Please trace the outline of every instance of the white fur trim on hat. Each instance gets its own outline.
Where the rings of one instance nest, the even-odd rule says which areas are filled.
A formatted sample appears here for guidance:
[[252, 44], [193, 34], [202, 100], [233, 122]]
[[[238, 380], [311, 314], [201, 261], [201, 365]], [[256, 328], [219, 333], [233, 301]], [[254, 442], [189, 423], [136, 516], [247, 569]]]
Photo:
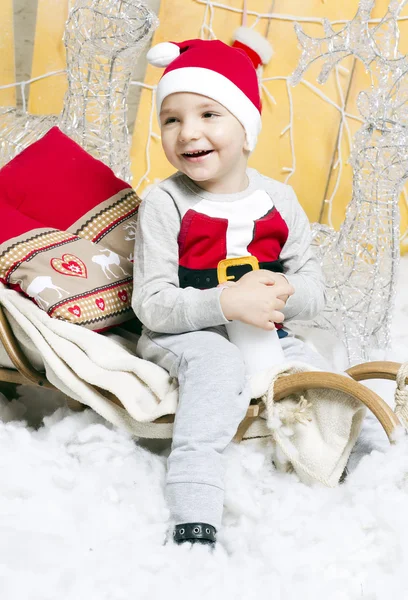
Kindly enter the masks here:
[[257, 53], [263, 64], [267, 64], [273, 55], [273, 49], [268, 40], [256, 31], [247, 27], [241, 26], [233, 33], [233, 41], [237, 41], [247, 46]]
[[261, 129], [261, 117], [259, 111], [242, 90], [227, 78], [213, 70], [197, 67], [185, 67], [171, 70], [161, 78], [157, 88], [157, 113], [160, 114], [161, 106], [164, 99], [172, 93], [183, 92], [189, 92], [199, 94], [210, 98], [221, 104], [235, 116], [245, 129], [248, 147], [251, 152], [256, 144], [257, 137]]
[[154, 45], [148, 52], [146, 56], [147, 61], [151, 64], [157, 67], [166, 67], [175, 59], [180, 55], [180, 49], [177, 45], [170, 42], [165, 42]]

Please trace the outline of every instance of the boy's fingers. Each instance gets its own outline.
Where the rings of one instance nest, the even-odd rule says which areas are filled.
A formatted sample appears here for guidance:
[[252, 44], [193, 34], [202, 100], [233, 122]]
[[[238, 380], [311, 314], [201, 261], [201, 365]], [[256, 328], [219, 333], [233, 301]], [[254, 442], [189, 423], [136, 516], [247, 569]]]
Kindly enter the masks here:
[[285, 307], [286, 302], [278, 297], [275, 300], [274, 305], [274, 309], [280, 311]]
[[275, 291], [276, 289], [276, 294], [282, 295], [286, 295], [291, 296], [295, 292], [294, 287], [290, 283], [283, 279], [278, 281], [265, 276], [262, 276], [257, 282], [265, 285], [269, 287], [272, 286], [276, 286]]
[[258, 279], [258, 281], [259, 283], [270, 286], [275, 285], [276, 285], [276, 283], [273, 279], [263, 276]]
[[274, 322], [272, 321], [263, 321], [256, 324], [255, 327], [266, 330], [273, 330], [276, 328]]
[[276, 278], [274, 273], [271, 271], [267, 269], [259, 269], [258, 272], [261, 276], [264, 276], [271, 280], [275, 281]]
[[271, 321], [275, 323], [282, 323], [284, 320], [284, 315], [282, 312], [274, 310], [271, 316]]
[[277, 295], [286, 295], [290, 296], [293, 295], [294, 291], [295, 291], [293, 286], [289, 283], [279, 282], [280, 283], [276, 283], [276, 289]]

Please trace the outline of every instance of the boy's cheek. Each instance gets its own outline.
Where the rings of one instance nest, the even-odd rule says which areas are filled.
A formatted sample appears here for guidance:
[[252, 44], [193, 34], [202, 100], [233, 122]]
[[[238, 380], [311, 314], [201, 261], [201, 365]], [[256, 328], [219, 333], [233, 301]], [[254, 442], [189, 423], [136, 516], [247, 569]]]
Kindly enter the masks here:
[[162, 145], [166, 158], [172, 165], [174, 160], [177, 160], [177, 155], [175, 151], [174, 146], [167, 141], [162, 139]]

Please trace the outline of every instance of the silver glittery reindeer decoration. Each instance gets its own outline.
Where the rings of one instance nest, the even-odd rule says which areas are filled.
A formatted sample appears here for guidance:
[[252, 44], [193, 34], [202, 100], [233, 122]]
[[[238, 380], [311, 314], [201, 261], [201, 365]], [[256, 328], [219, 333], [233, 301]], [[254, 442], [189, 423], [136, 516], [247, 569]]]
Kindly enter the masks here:
[[60, 116], [35, 116], [11, 108], [1, 109], [0, 114], [0, 167], [16, 154], [40, 137], [53, 126], [57, 125], [91, 154], [112, 168], [116, 175], [127, 181], [131, 181], [129, 152], [130, 140], [127, 124], [127, 96], [133, 68], [139, 55], [158, 23], [156, 15], [140, 0], [76, 0], [67, 20], [64, 39], [66, 48], [68, 89], [64, 101], [64, 108]]
[[328, 300], [326, 308], [314, 324], [325, 329], [334, 328], [346, 344], [350, 364], [369, 359], [371, 347], [385, 348], [389, 345], [391, 315], [393, 304], [399, 255], [399, 194], [408, 175], [408, 56], [398, 54], [399, 31], [397, 19], [407, 0], [390, 2], [387, 13], [379, 23], [369, 28], [369, 21], [375, 0], [361, 0], [356, 16], [340, 31], [335, 32], [329, 22], [325, 22], [325, 38], [308, 37], [297, 23], [296, 32], [303, 49], [298, 66], [292, 77], [292, 84], [297, 83], [311, 63], [323, 57], [324, 63], [317, 81], [324, 83], [335, 65], [349, 54], [361, 60], [377, 82], [358, 96], [358, 107], [364, 121], [355, 137], [350, 161], [353, 167], [353, 187], [352, 198], [347, 208], [345, 220], [338, 233], [325, 225], [314, 224], [314, 243], [321, 259], [327, 282]]
[[137, 57], [157, 24], [157, 19], [150, 9], [141, 2], [133, 0], [78, 0], [70, 12], [65, 31], [65, 42], [67, 57], [68, 90], [60, 123], [63, 130], [91, 153], [112, 168], [119, 177], [128, 181], [131, 179], [129, 154], [130, 140], [127, 124], [127, 96], [133, 68]]

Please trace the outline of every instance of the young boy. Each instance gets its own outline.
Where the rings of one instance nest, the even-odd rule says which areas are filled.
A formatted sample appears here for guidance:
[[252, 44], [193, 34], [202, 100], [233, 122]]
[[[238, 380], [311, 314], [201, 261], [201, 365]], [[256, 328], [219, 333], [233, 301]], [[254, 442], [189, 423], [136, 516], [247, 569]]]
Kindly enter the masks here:
[[[324, 370], [331, 370], [324, 360], [281, 326], [292, 319], [311, 319], [323, 308], [325, 295], [322, 273], [310, 250], [310, 228], [308, 220], [291, 187], [270, 179], [247, 167], [247, 161], [261, 127], [261, 105], [256, 70], [245, 52], [218, 41], [191, 40], [178, 44], [160, 44], [149, 51], [147, 59], [154, 64], [167, 67], [157, 87], [157, 105], [164, 153], [177, 172], [154, 188], [141, 203], [135, 249], [133, 309], [144, 326], [138, 347], [138, 355], [163, 367], [179, 380], [179, 398], [166, 484], [166, 498], [174, 524], [173, 539], [178, 544], [186, 541], [213, 544], [222, 519], [224, 485], [223, 452], [234, 436], [251, 400], [249, 383], [241, 353], [228, 339], [225, 326], [230, 320], [239, 320], [263, 329], [277, 329], [286, 359], [303, 361]], [[240, 266], [227, 268], [234, 280], [219, 287], [216, 267], [228, 258], [256, 256], [260, 269], [251, 271]]]

